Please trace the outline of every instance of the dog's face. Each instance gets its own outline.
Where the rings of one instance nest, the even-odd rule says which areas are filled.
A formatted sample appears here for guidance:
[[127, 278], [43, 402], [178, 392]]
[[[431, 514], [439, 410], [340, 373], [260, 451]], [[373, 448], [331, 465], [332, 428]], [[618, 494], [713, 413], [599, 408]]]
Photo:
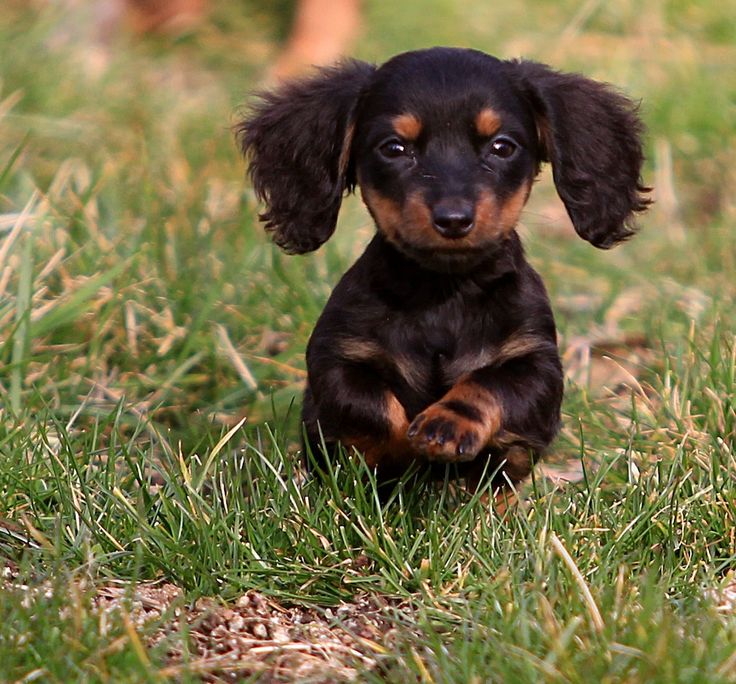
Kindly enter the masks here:
[[436, 55], [434, 60], [425, 53], [409, 53], [395, 58], [380, 68], [358, 107], [352, 150], [358, 182], [364, 199], [380, 231], [398, 249], [431, 269], [454, 271], [468, 269], [489, 256], [515, 227], [540, 164], [536, 125], [531, 107], [509, 82], [507, 64], [488, 56], [466, 51], [455, 51], [452, 57]]
[[641, 127], [634, 104], [608, 86], [574, 74], [563, 74], [535, 62], [503, 61], [474, 50], [437, 48], [401, 54], [379, 68], [353, 60], [266, 94], [238, 127], [243, 151], [251, 157], [250, 171], [257, 195], [267, 204], [262, 218], [275, 241], [288, 252], [302, 253], [316, 249], [332, 235], [344, 191], [360, 185], [363, 197], [382, 234], [398, 249], [431, 270], [462, 272], [491, 257], [517, 223], [541, 162], [551, 161], [555, 184], [577, 232], [597, 247], [608, 248], [633, 234], [631, 218], [649, 204], [639, 179], [642, 162]]

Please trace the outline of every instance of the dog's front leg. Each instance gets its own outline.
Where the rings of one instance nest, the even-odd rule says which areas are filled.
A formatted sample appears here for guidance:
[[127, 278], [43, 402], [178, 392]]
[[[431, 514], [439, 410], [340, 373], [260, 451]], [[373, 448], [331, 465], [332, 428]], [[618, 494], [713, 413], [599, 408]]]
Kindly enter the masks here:
[[474, 459], [479, 450], [490, 443], [494, 436], [498, 435], [503, 423], [503, 409], [499, 397], [490, 389], [469, 374], [461, 379], [437, 402], [431, 405], [415, 417], [410, 426], [407, 435], [414, 448], [431, 461], [450, 462], [468, 461]]
[[331, 450], [338, 442], [347, 448], [354, 447], [364, 454], [367, 465], [378, 469], [380, 474], [395, 475], [406, 469], [415, 458], [407, 437], [409, 424], [405, 409], [373, 367], [361, 364], [342, 364], [338, 362], [328, 368], [321, 365], [311, 368], [303, 415], [307, 439], [313, 451], [321, 449], [323, 443]]
[[489, 448], [503, 448], [516, 445], [540, 451], [552, 440], [558, 429], [563, 385], [561, 366], [556, 351], [549, 350], [514, 359], [499, 366], [487, 366], [468, 373], [459, 379], [442, 398], [417, 415], [410, 425], [407, 435], [413, 447], [431, 461], [452, 462], [472, 461], [480, 451]]

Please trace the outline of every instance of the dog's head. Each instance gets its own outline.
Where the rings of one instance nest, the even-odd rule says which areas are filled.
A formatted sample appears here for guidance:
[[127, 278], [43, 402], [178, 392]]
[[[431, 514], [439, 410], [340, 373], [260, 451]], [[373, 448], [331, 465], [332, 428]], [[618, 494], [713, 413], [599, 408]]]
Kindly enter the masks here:
[[237, 128], [244, 153], [250, 156], [250, 171], [257, 194], [268, 206], [262, 217], [277, 244], [289, 252], [301, 253], [317, 249], [334, 231], [342, 196], [358, 184], [380, 232], [400, 250], [425, 266], [439, 270], [464, 270], [486, 258], [514, 230], [542, 161], [551, 161], [555, 185], [578, 233], [597, 247], [608, 248], [633, 234], [632, 216], [648, 206], [640, 180], [642, 127], [633, 103], [608, 86], [577, 75], [556, 72], [538, 62], [502, 61], [473, 50], [435, 48], [398, 55], [379, 68], [355, 60], [319, 72], [310, 79], [294, 82], [264, 96]]

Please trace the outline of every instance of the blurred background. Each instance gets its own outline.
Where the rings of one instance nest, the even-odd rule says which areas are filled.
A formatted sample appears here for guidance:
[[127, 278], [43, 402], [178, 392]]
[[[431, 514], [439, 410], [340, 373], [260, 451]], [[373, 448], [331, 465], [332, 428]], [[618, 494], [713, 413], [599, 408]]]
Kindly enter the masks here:
[[527, 57], [615, 84], [640, 103], [648, 131], [645, 183], [654, 186], [656, 203], [641, 219], [642, 234], [613, 252], [598, 252], [575, 236], [545, 170], [523, 218], [521, 230], [533, 262], [548, 284], [560, 327], [561, 343], [571, 386], [566, 406], [573, 442], [582, 405], [590, 400], [627, 405], [620, 386], [645, 385], [691, 340], [709, 341], [733, 331], [736, 249], [736, 1], [522, 0], [513, 3], [461, 0], [302, 0], [171, 0], [4, 0], [0, 7], [0, 367], [1, 413], [49, 410], [68, 419], [102, 415], [118, 406], [131, 425], [150, 420], [190, 444], [246, 416], [251, 423], [294, 415], [304, 376], [303, 347], [331, 287], [362, 249], [373, 229], [358, 198], [346, 201], [336, 236], [316, 254], [289, 258], [274, 251], [258, 225], [256, 207], [231, 130], [252, 91], [344, 54], [379, 63], [398, 52], [435, 45], [471, 46], [503, 58]]

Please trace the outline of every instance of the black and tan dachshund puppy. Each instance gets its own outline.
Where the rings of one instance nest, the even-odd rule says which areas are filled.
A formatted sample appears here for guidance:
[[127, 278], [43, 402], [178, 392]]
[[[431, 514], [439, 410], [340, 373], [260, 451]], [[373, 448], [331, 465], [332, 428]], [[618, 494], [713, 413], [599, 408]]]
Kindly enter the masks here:
[[458, 464], [455, 472], [476, 486], [483, 471], [494, 476], [493, 486], [522, 481], [559, 429], [563, 379], [552, 312], [543, 283], [524, 257], [516, 226], [542, 162], [551, 161], [555, 186], [579, 235], [597, 247], [608, 248], [633, 235], [632, 216], [649, 204], [639, 177], [642, 164], [641, 125], [633, 103], [607, 85], [529, 61], [503, 61], [474, 50], [437, 48], [400, 54], [379, 67], [352, 60], [265, 94], [237, 129], [256, 192], [267, 208], [261, 218], [276, 243], [290, 254], [314, 251], [333, 234], [343, 194], [358, 187], [378, 230], [364, 253], [337, 284], [318, 322], [307, 347], [308, 379], [302, 414], [307, 443], [315, 454], [338, 443], [358, 449], [383, 480], [400, 474], [411, 464]]

